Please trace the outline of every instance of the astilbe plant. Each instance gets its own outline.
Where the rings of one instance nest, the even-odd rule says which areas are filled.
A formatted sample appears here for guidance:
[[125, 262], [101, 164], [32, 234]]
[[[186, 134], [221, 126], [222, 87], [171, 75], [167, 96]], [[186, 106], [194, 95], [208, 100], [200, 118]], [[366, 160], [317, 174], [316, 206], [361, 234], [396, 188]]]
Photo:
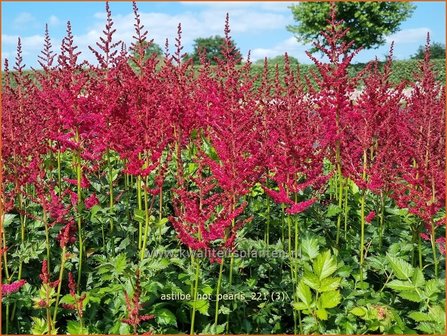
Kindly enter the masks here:
[[140, 299], [142, 292], [140, 281], [140, 269], [135, 272], [136, 277], [134, 290], [132, 296], [125, 291], [124, 293], [126, 304], [127, 314], [127, 318], [121, 320], [125, 323], [129, 325], [133, 328], [133, 332], [136, 336], [138, 333], [138, 328], [142, 322], [147, 321], [154, 319], [155, 315], [141, 315], [140, 312], [142, 309], [142, 305]]
[[[380, 206], [379, 247], [382, 243], [384, 217], [385, 197], [389, 195], [392, 182], [391, 177], [395, 168], [397, 154], [398, 134], [393, 127], [398, 121], [403, 109], [403, 91], [405, 83], [401, 83], [395, 88], [390, 81], [390, 76], [392, 72], [392, 61], [393, 47], [392, 45], [382, 72], [379, 68], [378, 61], [370, 63], [364, 75], [362, 92], [352, 101], [352, 109], [350, 114], [341, 116], [342, 124], [347, 126], [343, 128], [340, 142], [342, 170], [343, 175], [355, 183], [361, 190], [360, 204], [361, 208], [361, 223], [360, 264], [363, 264], [363, 256], [365, 223], [371, 223], [372, 216], [365, 217], [365, 203], [366, 191], [369, 190], [380, 195]], [[348, 230], [345, 216], [345, 239]]]
[[411, 213], [417, 216], [423, 221], [427, 233], [422, 236], [430, 241], [432, 246], [435, 271], [436, 276], [438, 272], [438, 260], [436, 248], [436, 228], [444, 224], [443, 218], [436, 219], [435, 216], [445, 204], [445, 139], [444, 135], [445, 127], [445, 88], [436, 81], [433, 66], [430, 60], [430, 45], [428, 36], [424, 59], [419, 62], [419, 72], [415, 77], [416, 81], [411, 86], [411, 94], [407, 101], [404, 116], [406, 123], [399, 123], [401, 152], [398, 170], [398, 179], [395, 184], [392, 196], [400, 207], [408, 208]]
[[[314, 43], [315, 48], [327, 58], [327, 62], [320, 61], [310, 53], [306, 52], [309, 58], [316, 64], [318, 75], [312, 71], [311, 76], [307, 81], [315, 112], [321, 123], [319, 134], [318, 144], [327, 150], [326, 157], [334, 167], [335, 201], [340, 210], [344, 207], [343, 194], [346, 182], [343, 177], [342, 172], [341, 150], [342, 130], [350, 125], [345, 123], [352, 113], [351, 98], [356, 87], [361, 73], [354, 77], [349, 77], [348, 68], [354, 58], [361, 49], [350, 51], [353, 42], [346, 43], [343, 39], [348, 33], [348, 29], [344, 29], [341, 21], [337, 20], [335, 4], [331, 4], [330, 19], [327, 20], [328, 24], [326, 31], [321, 33], [325, 41], [324, 45], [318, 42]], [[336, 244], [339, 242], [342, 211], [339, 211], [337, 222]]]

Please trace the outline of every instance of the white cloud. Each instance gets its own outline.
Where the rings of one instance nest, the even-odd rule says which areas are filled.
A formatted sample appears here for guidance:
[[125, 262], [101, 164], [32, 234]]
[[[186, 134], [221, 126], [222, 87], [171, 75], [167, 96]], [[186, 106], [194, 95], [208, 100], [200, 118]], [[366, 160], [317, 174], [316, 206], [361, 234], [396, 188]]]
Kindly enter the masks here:
[[35, 17], [31, 14], [27, 12], [20, 12], [17, 17], [14, 18], [13, 23], [13, 27], [16, 28], [22, 28], [25, 26], [29, 26], [30, 24], [34, 24], [37, 22], [36, 21]]
[[427, 33], [431, 33], [431, 29], [424, 27], [416, 28], [404, 29], [396, 33], [386, 37], [386, 42], [389, 44], [394, 41], [395, 44], [414, 43], [423, 43], [426, 39]]
[[61, 23], [60, 19], [56, 16], [55, 15], [51, 15], [48, 20], [48, 24], [51, 26], [56, 26], [60, 24]]
[[225, 9], [249, 8], [252, 10], [262, 10], [280, 12], [289, 12], [290, 10], [288, 7], [294, 3], [292, 2], [286, 2], [280, 1], [266, 2], [244, 1], [205, 1], [203, 2], [183, 1], [179, 3], [186, 6], [205, 6], [210, 8]]
[[271, 48], [256, 48], [252, 50], [251, 57], [253, 61], [265, 58], [266, 57], [271, 58], [279, 55], [283, 55], [287, 52], [289, 56], [292, 56], [298, 59], [300, 63], [307, 63], [311, 62], [304, 51], [309, 50], [310, 46], [302, 44], [297, 41], [295, 37], [291, 37], [287, 39], [278, 43]]

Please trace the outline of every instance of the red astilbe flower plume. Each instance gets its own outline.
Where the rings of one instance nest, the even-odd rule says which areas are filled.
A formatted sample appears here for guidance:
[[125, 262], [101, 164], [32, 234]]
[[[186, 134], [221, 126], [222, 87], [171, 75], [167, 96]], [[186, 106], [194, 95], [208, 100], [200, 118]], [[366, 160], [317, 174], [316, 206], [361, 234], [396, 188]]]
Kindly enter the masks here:
[[352, 103], [352, 110], [349, 116], [342, 116], [342, 122], [345, 126], [341, 133], [342, 171], [344, 176], [348, 177], [362, 189], [368, 189], [377, 193], [383, 192], [389, 193], [393, 179], [396, 174], [395, 168], [396, 160], [399, 156], [398, 141], [399, 132], [396, 132], [395, 126], [403, 116], [402, 102], [404, 98], [403, 91], [405, 83], [401, 83], [396, 88], [391, 84], [393, 47], [392, 45], [383, 70], [381, 72], [377, 60], [369, 64], [363, 80], [364, 85], [362, 91]]
[[70, 295], [73, 299], [75, 303], [73, 304], [62, 304], [62, 308], [63, 307], [68, 310], [76, 310], [77, 314], [81, 320], [83, 316], [83, 305], [84, 301], [86, 298], [86, 293], [80, 294], [82, 295], [77, 295], [76, 290], [76, 283], [71, 272], [69, 272], [68, 276], [69, 284], [68, 284]]
[[22, 279], [17, 281], [16, 281], [9, 284], [2, 284], [1, 287], [1, 291], [2, 295], [9, 295], [18, 292], [20, 289], [22, 287], [27, 283], [26, 280]]
[[199, 76], [198, 81], [199, 86], [195, 92], [197, 101], [199, 105], [197, 111], [198, 115], [199, 127], [203, 130], [204, 144], [212, 149], [206, 151], [207, 157], [204, 162], [210, 167], [212, 174], [226, 193], [237, 199], [246, 194], [257, 181], [262, 172], [260, 166], [262, 151], [259, 151], [259, 116], [257, 115], [258, 103], [253, 85], [254, 79], [250, 77], [250, 61], [242, 67], [236, 65], [241, 61], [234, 52], [235, 47], [231, 41], [228, 14], [225, 26], [225, 42], [222, 48], [223, 60], [217, 60], [217, 68], [210, 69], [209, 64], [205, 64]]
[[314, 105], [313, 105], [315, 112], [321, 123], [319, 132], [320, 136], [319, 142], [320, 146], [328, 148], [329, 159], [335, 164], [340, 164], [340, 150], [341, 132], [347, 126], [343, 124], [343, 120], [349, 120], [349, 117], [352, 113], [352, 106], [350, 100], [356, 86], [360, 74], [351, 79], [348, 73], [348, 68], [352, 60], [361, 49], [350, 51], [353, 41], [348, 43], [342, 41], [347, 34], [349, 29], [343, 29], [342, 21], [336, 20], [336, 8], [334, 4], [331, 5], [330, 17], [326, 31], [320, 32], [326, 42], [324, 46], [318, 42], [314, 43], [315, 48], [323, 54], [328, 59], [328, 63], [319, 60], [309, 52], [306, 52], [309, 58], [315, 63], [318, 73], [318, 77], [315, 73], [311, 72], [311, 79], [315, 82], [314, 86], [309, 78], [308, 81], [308, 86]]
[[42, 282], [42, 284], [48, 285], [53, 288], [57, 287], [59, 283], [59, 280], [56, 280], [52, 282], [50, 280], [50, 275], [48, 269], [48, 264], [46, 259], [44, 259], [42, 263], [42, 266], [41, 273], [39, 276]]
[[126, 308], [128, 317], [122, 320], [125, 323], [130, 325], [133, 329], [135, 334], [137, 334], [137, 329], [142, 322], [150, 320], [156, 317], [153, 315], [139, 315], [142, 308], [140, 301], [140, 297], [142, 293], [140, 281], [140, 271], [137, 269], [135, 273], [136, 277], [135, 286], [134, 291], [132, 297], [126, 292], [124, 292], [126, 303]]
[[[398, 169], [400, 178], [394, 183], [392, 196], [400, 207], [408, 208], [410, 212], [416, 215], [422, 219], [432, 235], [431, 225], [435, 215], [445, 204], [445, 86], [436, 80], [432, 64], [430, 60], [430, 48], [428, 35], [425, 56], [419, 63], [419, 72], [415, 73], [414, 81], [411, 86], [412, 92], [408, 99], [406, 108], [399, 124], [400, 146], [399, 165]], [[442, 225], [445, 221], [439, 220], [436, 225]]]
[[179, 239], [188, 247], [196, 251], [200, 250], [205, 252], [207, 256], [210, 256], [210, 261], [215, 261], [220, 262], [220, 259], [215, 257], [217, 251], [221, 249], [232, 249], [238, 230], [252, 218], [237, 221], [237, 217], [242, 214], [247, 204], [248, 203], [236, 204], [234, 198], [227, 193], [223, 191], [217, 180], [212, 176], [207, 176], [204, 171], [209, 171], [209, 167], [205, 167], [200, 162], [197, 172], [197, 176], [192, 178], [193, 184], [189, 190], [183, 189], [174, 190], [177, 196], [174, 200], [174, 208], [175, 216], [168, 217], [177, 232]]
[[[274, 86], [270, 87], [267, 75], [267, 63], [265, 67], [263, 85], [266, 93], [261, 110], [263, 121], [262, 127], [263, 139], [263, 150], [265, 154], [264, 166], [265, 172], [264, 179], [264, 189], [267, 195], [277, 203], [287, 204], [291, 207], [286, 211], [290, 214], [295, 214], [303, 211], [317, 200], [314, 198], [300, 202], [295, 202], [292, 195], [312, 186], [317, 190], [323, 185], [327, 178], [323, 173], [323, 160], [324, 150], [317, 136], [319, 128], [318, 118], [312, 110], [309, 98], [305, 92], [298, 68], [296, 74], [290, 67], [287, 53], [285, 56], [284, 83], [280, 82], [278, 66], [276, 72]], [[271, 179], [278, 187], [278, 192], [267, 187]]]

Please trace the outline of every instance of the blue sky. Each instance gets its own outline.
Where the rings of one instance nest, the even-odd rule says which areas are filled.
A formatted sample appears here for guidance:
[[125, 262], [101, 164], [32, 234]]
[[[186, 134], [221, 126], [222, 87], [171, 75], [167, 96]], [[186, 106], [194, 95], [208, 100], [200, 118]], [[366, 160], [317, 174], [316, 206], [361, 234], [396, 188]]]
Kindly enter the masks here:
[[[223, 35], [224, 22], [226, 12], [230, 14], [231, 35], [244, 55], [251, 51], [252, 60], [279, 55], [287, 51], [291, 55], [298, 58], [301, 63], [311, 63], [304, 52], [310, 47], [298, 43], [291, 33], [286, 30], [286, 25], [294, 23], [289, 7], [292, 2], [213, 2], [139, 2], [138, 4], [144, 25], [149, 31], [149, 36], [163, 47], [166, 37], [173, 43], [176, 33], [178, 23], [182, 22], [184, 51], [191, 51], [194, 39], [198, 37], [206, 37], [214, 35]], [[22, 38], [24, 62], [29, 66], [37, 67], [37, 56], [41, 50], [45, 23], [49, 24], [54, 50], [58, 53], [60, 42], [65, 33], [66, 20], [71, 20], [76, 43], [82, 53], [81, 57], [90, 61], [95, 60], [87, 46], [94, 45], [104, 25], [104, 2], [60, 2], [2, 2], [2, 62], [5, 57], [11, 59], [15, 57], [15, 52], [18, 35]], [[415, 53], [419, 45], [425, 43], [426, 33], [430, 32], [432, 41], [445, 43], [445, 2], [415, 2], [417, 7], [411, 18], [401, 24], [401, 31], [387, 38], [388, 43], [380, 48], [361, 52], [353, 61], [365, 62], [377, 56], [381, 59], [387, 52], [391, 41], [395, 42], [395, 58], [404, 59]], [[118, 38], [129, 44], [133, 34], [133, 20], [132, 7], [129, 1], [110, 3]]]

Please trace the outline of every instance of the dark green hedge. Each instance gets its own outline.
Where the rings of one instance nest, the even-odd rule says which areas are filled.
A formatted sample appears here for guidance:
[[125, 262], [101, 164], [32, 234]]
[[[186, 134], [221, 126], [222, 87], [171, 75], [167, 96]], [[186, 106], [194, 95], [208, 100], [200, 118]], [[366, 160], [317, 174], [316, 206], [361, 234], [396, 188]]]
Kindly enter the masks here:
[[[413, 81], [415, 72], [419, 72], [419, 62], [416, 60], [393, 61], [393, 69], [391, 77], [391, 81], [394, 83], [398, 83], [402, 81]], [[434, 70], [437, 76], [437, 80], [444, 82], [446, 81], [445, 70], [445, 59], [436, 59], [432, 61], [434, 66]], [[363, 69], [366, 65], [366, 63], [357, 63], [351, 65], [348, 70], [351, 76], [353, 76]], [[316, 71], [316, 65], [299, 64], [301, 75], [309, 74], [310, 70]], [[252, 64], [252, 73], [262, 78], [263, 69], [263, 65], [257, 64]], [[269, 65], [269, 76], [274, 77], [275, 73], [275, 65]], [[279, 70], [281, 75], [283, 72], [283, 65], [279, 64]], [[382, 69], [384, 64], [383, 62], [379, 64]]]

